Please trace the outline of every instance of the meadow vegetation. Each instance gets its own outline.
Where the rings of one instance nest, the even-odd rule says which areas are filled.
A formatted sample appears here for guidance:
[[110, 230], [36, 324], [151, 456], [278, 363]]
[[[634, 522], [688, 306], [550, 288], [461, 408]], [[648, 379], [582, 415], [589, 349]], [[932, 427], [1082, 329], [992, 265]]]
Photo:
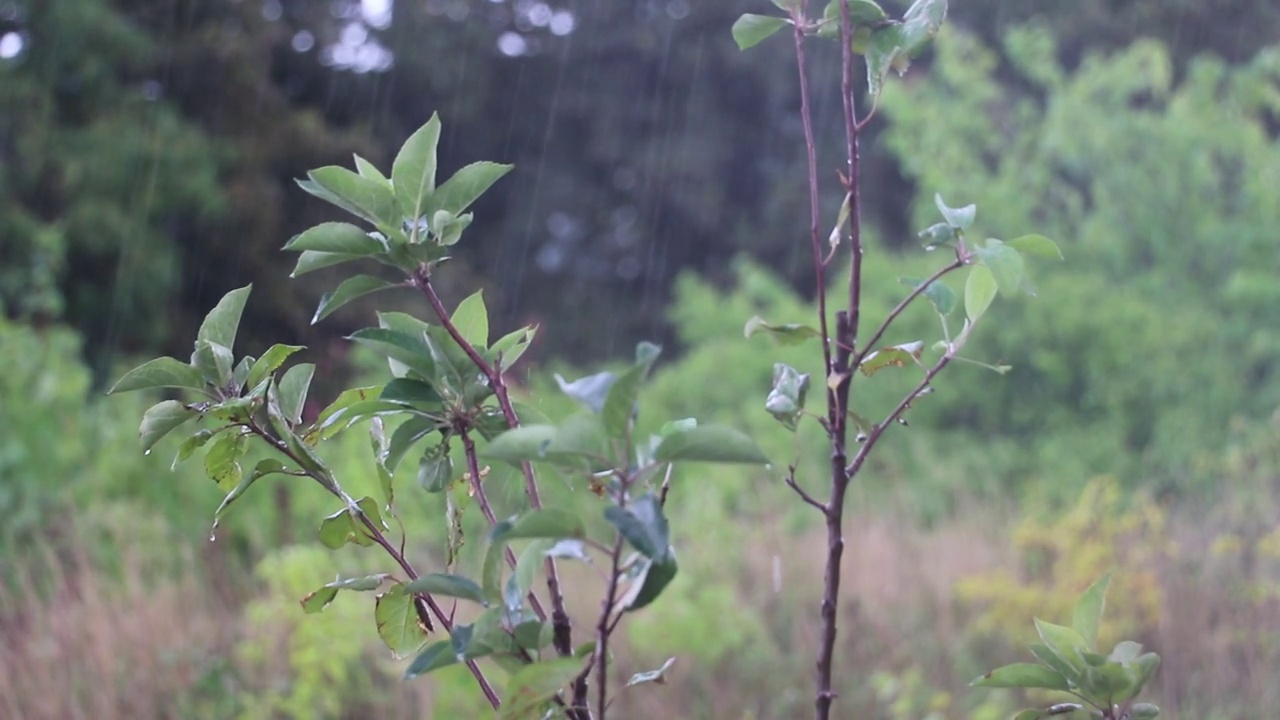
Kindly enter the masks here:
[[[1280, 150], [1268, 126], [1280, 111], [1280, 54], [1270, 50], [1239, 66], [1202, 58], [1178, 76], [1160, 44], [1145, 40], [1067, 71], [1055, 63], [1049, 34], [1025, 27], [1004, 39], [1024, 83], [997, 84], [992, 52], [956, 28], [942, 34], [931, 70], [885, 92], [886, 143], [928, 192], [917, 202], [918, 221], [931, 212], [932, 191], [979, 206], [978, 228], [1034, 227], [1061, 241], [1068, 262], [1036, 273], [1037, 299], [995, 306], [993, 322], [974, 342], [984, 355], [1014, 368], [1000, 379], [965, 366], [911, 411], [911, 426], [890, 433], [851, 492], [839, 645], [841, 716], [885, 720], [997, 720], [1028, 698], [967, 688], [983, 670], [1023, 657], [1032, 616], [1065, 623], [1076, 596], [1104, 572], [1115, 571], [1101, 644], [1127, 636], [1159, 651], [1165, 663], [1147, 694], [1173, 719], [1253, 720], [1280, 706], [1280, 523], [1280, 334], [1270, 316], [1280, 304], [1274, 253]], [[333, 577], [334, 563], [350, 572], [376, 570], [359, 551], [322, 551], [312, 538], [317, 518], [333, 509], [320, 489], [278, 477], [256, 500], [240, 503], [215, 532], [210, 520], [223, 494], [191, 464], [169, 470], [176, 442], [139, 454], [135, 427], [145, 399], [97, 398], [72, 330], [0, 321], [0, 479], [0, 715], [7, 717], [233, 717], [246, 718], [471, 717], [485, 708], [463, 667], [407, 683], [376, 639], [361, 597], [340, 595], [322, 615], [304, 617], [296, 601]], [[669, 508], [683, 570], [659, 601], [628, 625], [623, 675], [678, 657], [664, 684], [617, 696], [621, 717], [778, 718], [807, 714], [817, 621], [811, 593], [823, 563], [824, 531], [782, 483], [779, 469], [701, 466], [676, 471]], [[654, 369], [641, 416], [698, 418], [743, 428], [774, 458], [800, 457], [800, 474], [822, 471], [822, 438], [784, 435], [761, 405], [776, 360], [818, 374], [813, 353], [742, 338], [742, 323], [751, 316], [803, 321], [815, 311], [768, 269], [741, 259], [726, 284], [683, 275], [667, 312], [683, 347]], [[910, 239], [884, 237], [867, 254], [868, 312], [882, 315], [899, 299], [901, 286], [881, 279], [920, 275], [929, 258], [899, 252]], [[422, 559], [445, 537], [443, 496], [419, 494], [405, 476], [399, 510]], [[547, 416], [564, 416], [571, 402], [555, 396], [552, 371], [577, 372], [556, 362], [526, 364], [522, 380]], [[367, 439], [355, 433], [330, 446], [326, 458], [342, 475], [372, 486]], [[925, 307], [908, 314], [889, 342], [911, 340], [933, 320]], [[871, 387], [867, 403], [886, 402], [903, 391], [891, 381]], [[497, 469], [488, 485], [518, 494], [514, 473]], [[461, 551], [474, 561], [484, 529], [476, 522]], [[598, 499], [553, 488], [587, 507]], [[364, 643], [333, 643], [337, 633]]]

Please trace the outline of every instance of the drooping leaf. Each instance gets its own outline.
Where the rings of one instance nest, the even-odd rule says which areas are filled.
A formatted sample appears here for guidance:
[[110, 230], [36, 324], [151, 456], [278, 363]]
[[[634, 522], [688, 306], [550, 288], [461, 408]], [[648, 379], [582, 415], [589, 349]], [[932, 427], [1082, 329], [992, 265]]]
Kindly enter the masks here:
[[498, 180], [513, 169], [514, 165], [489, 162], [476, 162], [463, 167], [437, 189], [431, 201], [432, 207], [444, 210], [457, 215], [467, 208]]
[[734, 39], [740, 50], [745, 50], [763, 41], [789, 24], [788, 20], [781, 18], [748, 13], [740, 16], [733, 24], [731, 32]]
[[1105, 604], [1105, 597], [1112, 573], [1108, 572], [1095, 582], [1081, 595], [1073, 610], [1072, 627], [1084, 640], [1087, 648], [1092, 648], [1096, 645], [1098, 629]]
[[[333, 255], [345, 255], [357, 257], [365, 257], [385, 253], [389, 249], [385, 241], [352, 224], [339, 222], [326, 222], [313, 227], [293, 237], [282, 249], [289, 251], [311, 251]], [[317, 268], [311, 266], [307, 271]], [[295, 267], [295, 274], [300, 274]]]
[[405, 590], [412, 592], [420, 592], [468, 600], [488, 606], [481, 585], [470, 579], [459, 575], [440, 573], [432, 573], [421, 576], [405, 585]]
[[924, 346], [922, 340], [908, 343], [886, 347], [868, 354], [859, 365], [859, 370], [865, 375], [869, 376], [886, 367], [900, 367], [917, 362], [922, 354]]
[[427, 629], [423, 627], [417, 613], [413, 594], [407, 590], [403, 584], [398, 584], [377, 597], [375, 607], [375, 620], [378, 634], [397, 659], [404, 657], [419, 650], [427, 639]]
[[497, 720], [538, 720], [542, 715], [542, 706], [563, 687], [579, 675], [583, 668], [583, 661], [578, 658], [558, 658], [553, 660], [527, 665], [512, 676], [508, 682], [502, 705], [497, 714]]
[[1066, 679], [1059, 673], [1042, 665], [1031, 663], [1014, 663], [991, 671], [972, 682], [970, 686], [996, 688], [1031, 688], [1055, 690], [1068, 690], [1070, 686]]
[[884, 81], [890, 68], [903, 65], [903, 45], [902, 24], [896, 23], [873, 29], [865, 54], [868, 78], [868, 94], [874, 98], [882, 91]]
[[374, 276], [366, 275], [356, 275], [345, 280], [334, 290], [323, 295], [310, 323], [315, 324], [349, 302], [368, 294], [385, 289], [402, 286], [400, 283], [391, 282]]
[[1059, 247], [1054, 241], [1042, 235], [1036, 234], [1029, 234], [1007, 241], [1007, 245], [1024, 254], [1045, 257], [1052, 259], [1062, 260], [1063, 256]]
[[702, 461], [724, 463], [768, 464], [769, 460], [753, 439], [732, 428], [712, 425], [700, 425], [690, 429], [673, 433], [664, 438], [655, 452], [655, 459], [660, 462], [691, 461]]
[[453, 477], [453, 466], [447, 441], [426, 449], [420, 459], [417, 477], [419, 485], [426, 491], [430, 493], [439, 492], [447, 488]]
[[947, 0], [916, 0], [903, 16], [903, 52], [910, 57], [918, 56], [938, 32], [947, 14]]
[[973, 265], [965, 284], [965, 306], [966, 314], [970, 321], [975, 321], [985, 313], [995, 296], [998, 288], [996, 280], [989, 269], [983, 265]]
[[219, 524], [223, 515], [231, 504], [245, 494], [250, 487], [259, 479], [269, 474], [295, 474], [297, 473], [273, 458], [259, 461], [252, 472], [242, 477], [238, 484], [225, 496], [214, 513], [214, 527]]
[[437, 165], [437, 147], [442, 126], [437, 113], [433, 113], [430, 119], [407, 139], [393, 162], [392, 179], [396, 196], [402, 214], [412, 222], [426, 214], [430, 199], [434, 191]]
[[171, 466], [171, 470], [176, 468], [180, 463], [185, 461], [190, 458], [194, 451], [204, 446], [208, 441], [214, 437], [214, 432], [207, 429], [201, 429], [185, 439], [179, 447]]
[[205, 467], [207, 476], [216, 483], [223, 492], [230, 492], [241, 482], [242, 470], [239, 462], [246, 452], [247, 442], [243, 434], [236, 431], [230, 431], [219, 436], [205, 454]]
[[451, 318], [452, 323], [466, 341], [476, 347], [484, 347], [488, 344], [489, 326], [487, 311], [483, 298], [483, 291], [480, 290], [469, 296], [461, 302], [455, 310]]
[[652, 603], [670, 583], [678, 572], [678, 565], [673, 553], [659, 560], [644, 559], [640, 564], [630, 586], [621, 598], [618, 604], [629, 612], [635, 612]]
[[976, 205], [972, 204], [957, 208], [948, 207], [940, 193], [935, 193], [935, 205], [950, 227], [963, 231], [969, 230], [976, 216]]
[[163, 387], [199, 390], [204, 389], [206, 382], [201, 372], [192, 366], [170, 357], [161, 357], [149, 361], [129, 371], [112, 386], [108, 394]]
[[806, 325], [794, 323], [782, 324], [771, 324], [758, 316], [754, 316], [747, 321], [744, 327], [744, 337], [749, 338], [760, 332], [766, 332], [771, 336], [781, 345], [798, 345], [811, 338], [821, 338], [821, 332], [816, 329]]
[[144, 413], [139, 430], [142, 447], [145, 453], [149, 453], [152, 447], [162, 438], [170, 432], [190, 420], [200, 415], [196, 412], [177, 400], [166, 400], [152, 406]]

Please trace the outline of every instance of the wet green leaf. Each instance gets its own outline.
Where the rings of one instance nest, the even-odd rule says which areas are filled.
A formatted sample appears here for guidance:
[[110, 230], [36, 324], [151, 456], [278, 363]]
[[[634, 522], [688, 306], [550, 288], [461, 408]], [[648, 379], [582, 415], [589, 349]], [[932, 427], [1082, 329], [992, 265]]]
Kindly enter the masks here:
[[768, 464], [769, 460], [753, 439], [732, 428], [710, 425], [701, 425], [687, 430], [673, 433], [664, 438], [654, 453], [658, 462], [701, 461], [724, 463]]
[[793, 323], [776, 325], [769, 323], [759, 316], [754, 316], [747, 321], [744, 327], [744, 335], [747, 339], [760, 332], [766, 332], [771, 336], [781, 345], [795, 345], [800, 344], [811, 338], [821, 338], [821, 332], [816, 329], [806, 325]]
[[152, 406], [144, 413], [139, 430], [140, 437], [143, 450], [148, 453], [155, 444], [168, 433], [199, 415], [196, 411], [190, 409], [181, 402], [174, 400], [166, 400]]
[[433, 207], [447, 211], [456, 215], [461, 213], [474, 202], [498, 180], [513, 169], [513, 165], [482, 161], [467, 165], [460, 169], [448, 180], [437, 189], [431, 201]]
[[392, 179], [397, 200], [403, 215], [413, 221], [426, 215], [431, 196], [434, 192], [437, 166], [437, 147], [441, 130], [441, 124], [437, 113], [433, 113], [430, 119], [407, 139], [393, 162]]
[[244, 387], [254, 388], [277, 369], [292, 355], [304, 349], [304, 346], [298, 346], [279, 344], [274, 344], [261, 357], [253, 363], [246, 377]]
[[[282, 249], [289, 251], [312, 251], [334, 255], [345, 255], [357, 257], [366, 257], [387, 252], [388, 247], [385, 241], [352, 224], [337, 222], [326, 222], [313, 227], [292, 238]], [[301, 274], [295, 266], [295, 275]], [[305, 271], [317, 268], [312, 267]]]
[[965, 285], [965, 310], [970, 321], [975, 321], [985, 313], [995, 296], [998, 288], [996, 281], [990, 270], [985, 265], [973, 265], [971, 269]]
[[356, 275], [345, 280], [334, 290], [323, 295], [310, 323], [315, 324], [349, 302], [368, 294], [385, 289], [401, 286], [401, 283], [391, 282], [371, 275]]
[[429, 645], [418, 654], [406, 669], [403, 678], [407, 680], [427, 674], [435, 670], [457, 663], [457, 658], [449, 641], [441, 641]]
[[431, 573], [420, 577], [406, 584], [405, 589], [411, 592], [419, 592], [468, 600], [488, 606], [481, 586], [473, 580], [459, 575], [440, 573]]
[[968, 230], [972, 225], [976, 216], [976, 204], [971, 204], [958, 208], [952, 208], [946, 204], [941, 194], [935, 193], [935, 205], [950, 227], [963, 231]]
[[228, 292], [204, 318], [197, 335], [197, 341], [205, 340], [225, 347], [229, 349], [233, 347], [243, 309], [253, 285], [249, 285]]
[[395, 585], [388, 591], [377, 597], [375, 608], [375, 620], [378, 633], [395, 658], [401, 658], [417, 651], [427, 640], [427, 630], [420, 623], [414, 601], [414, 595], [407, 591], [404, 585]]
[[563, 687], [577, 677], [583, 668], [583, 660], [576, 658], [559, 658], [553, 660], [527, 665], [512, 676], [508, 682], [502, 705], [497, 714], [498, 720], [536, 720], [541, 717], [543, 705]]
[[789, 21], [782, 18], [747, 13], [741, 16], [736, 20], [731, 29], [732, 35], [740, 50], [745, 50], [761, 42], [788, 25]]

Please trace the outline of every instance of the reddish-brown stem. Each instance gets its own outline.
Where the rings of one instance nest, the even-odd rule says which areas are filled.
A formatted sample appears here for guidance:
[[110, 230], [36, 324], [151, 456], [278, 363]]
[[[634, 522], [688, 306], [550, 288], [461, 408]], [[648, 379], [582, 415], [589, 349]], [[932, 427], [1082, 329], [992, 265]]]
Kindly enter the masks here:
[[597, 695], [597, 716], [604, 719], [608, 703], [607, 673], [608, 653], [608, 642], [614, 626], [609, 622], [617, 596], [619, 564], [623, 545], [623, 537], [619, 534], [610, 555], [610, 575], [597, 626], [597, 638], [595, 657], [598, 690]]
[[[355, 512], [373, 541], [381, 547], [400, 567], [410, 581], [417, 579], [418, 574], [399, 549], [390, 542], [380, 528], [364, 512]], [[415, 593], [415, 609], [424, 628], [432, 627], [431, 615], [434, 614], [446, 632], [452, 634], [452, 621], [429, 594]], [[256, 423], [250, 423], [246, 427], [292, 461], [301, 469], [308, 465], [284, 443], [273, 437]], [[474, 660], [468, 660], [465, 664], [476, 680], [489, 703], [496, 709], [502, 704], [497, 692]], [[304, 470], [306, 474], [335, 496], [348, 503], [348, 507], [359, 508], [331, 478], [321, 477]]]
[[900, 314], [934, 282], [952, 271], [962, 268], [964, 263], [958, 254], [954, 260], [931, 275], [911, 292], [892, 309], [870, 338], [856, 355], [853, 362], [853, 367], [858, 367], [868, 354], [874, 350], [875, 345]]

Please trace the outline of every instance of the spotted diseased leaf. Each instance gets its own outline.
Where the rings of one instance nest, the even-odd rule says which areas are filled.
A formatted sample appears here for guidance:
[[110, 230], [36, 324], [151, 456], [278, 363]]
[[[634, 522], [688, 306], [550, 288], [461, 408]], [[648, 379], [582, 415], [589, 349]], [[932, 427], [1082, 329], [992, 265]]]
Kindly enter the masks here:
[[322, 611], [336, 596], [339, 590], [364, 591], [372, 591], [378, 589], [390, 575], [385, 573], [376, 574], [335, 580], [310, 593], [299, 602], [306, 614], [313, 614]]
[[921, 341], [914, 342], [886, 347], [868, 354], [859, 365], [859, 370], [865, 375], [869, 376], [886, 367], [900, 367], [919, 362], [925, 344]]
[[821, 338], [821, 332], [816, 329], [806, 325], [794, 323], [784, 324], [771, 324], [757, 315], [748, 320], [744, 327], [744, 337], [749, 338], [758, 333], [765, 332], [775, 339], [780, 345], [798, 345], [812, 338]]
[[196, 412], [177, 400], [165, 400], [151, 407], [144, 413], [139, 430], [141, 442], [144, 452], [149, 453], [152, 447], [162, 438], [173, 430], [200, 415]]
[[418, 615], [413, 593], [408, 591], [403, 584], [398, 584], [376, 598], [375, 618], [378, 634], [397, 659], [405, 657], [419, 650], [426, 641], [429, 630], [422, 625]]

